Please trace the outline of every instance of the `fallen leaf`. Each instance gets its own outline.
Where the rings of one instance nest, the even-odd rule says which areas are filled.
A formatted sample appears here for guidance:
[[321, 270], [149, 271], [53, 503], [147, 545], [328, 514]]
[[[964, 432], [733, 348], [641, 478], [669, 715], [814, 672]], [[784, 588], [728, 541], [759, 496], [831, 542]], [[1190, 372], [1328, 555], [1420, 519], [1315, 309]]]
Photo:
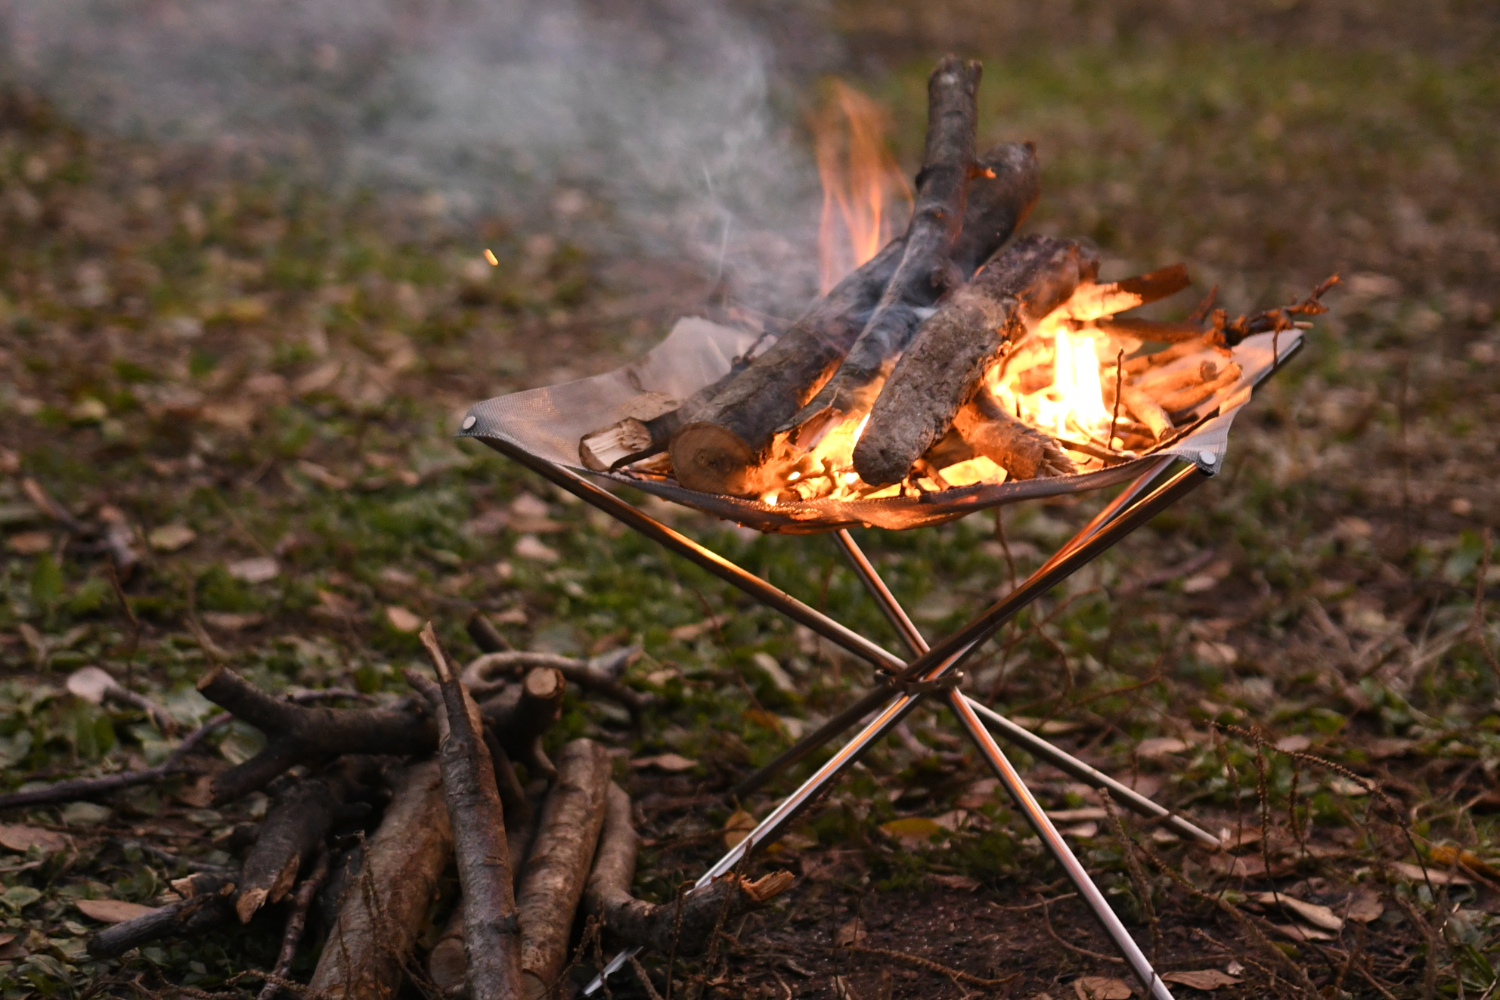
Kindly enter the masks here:
[[1238, 985], [1242, 980], [1217, 969], [1188, 970], [1163, 973], [1162, 978], [1165, 982], [1182, 985], [1194, 989], [1205, 991], [1212, 991], [1223, 986]]
[[636, 769], [653, 768], [671, 773], [678, 773], [687, 771], [697, 766], [697, 762], [675, 753], [668, 753], [660, 755], [638, 758], [630, 762], [630, 766]]
[[1191, 749], [1190, 744], [1180, 738], [1172, 737], [1159, 737], [1142, 740], [1137, 746], [1137, 754], [1141, 757], [1151, 759], [1181, 753]]
[[751, 814], [742, 809], [737, 809], [726, 821], [723, 828], [726, 848], [732, 848], [738, 845], [756, 826], [757, 822]]
[[195, 530], [181, 524], [169, 524], [155, 528], [149, 532], [147, 539], [149, 546], [154, 550], [162, 552], [175, 552], [191, 544], [197, 538]]
[[1413, 882], [1429, 881], [1434, 885], [1446, 885], [1450, 884], [1465, 885], [1472, 885], [1472, 880], [1461, 874], [1433, 868], [1428, 868], [1404, 862], [1391, 862], [1390, 866], [1396, 873]]
[[712, 617], [700, 622], [673, 628], [669, 633], [672, 639], [682, 642], [691, 642], [706, 633], [723, 625], [727, 619]]
[[1316, 928], [1302, 925], [1274, 924], [1270, 925], [1290, 939], [1296, 941], [1307, 942], [1330, 941], [1335, 939], [1334, 935], [1326, 931]]
[[1251, 897], [1264, 906], [1279, 906], [1305, 922], [1322, 929], [1333, 931], [1340, 930], [1345, 922], [1327, 906], [1311, 903], [1280, 893], [1263, 892]]
[[1080, 808], [1048, 811], [1047, 815], [1056, 823], [1063, 823], [1104, 820], [1108, 818], [1108, 811], [1101, 807], [1082, 807]]
[[1264, 858], [1258, 855], [1243, 857], [1235, 857], [1225, 854], [1217, 854], [1209, 858], [1208, 864], [1209, 868], [1219, 874], [1235, 877], [1248, 877], [1264, 875], [1267, 869]]
[[1434, 863], [1448, 868], [1456, 863], [1473, 872], [1494, 879], [1500, 879], [1500, 871], [1472, 852], [1445, 845], [1437, 845], [1429, 849], [1429, 857]]
[[81, 899], [75, 901], [75, 905], [80, 912], [94, 920], [111, 924], [121, 923], [154, 912], [154, 908], [134, 903], [108, 899]]
[[1339, 909], [1347, 919], [1360, 923], [1369, 923], [1380, 917], [1384, 912], [1384, 907], [1375, 893], [1369, 890], [1363, 890], [1354, 894], [1346, 904]]
[[117, 683], [107, 672], [96, 666], [86, 666], [75, 671], [67, 677], [66, 686], [70, 693], [95, 705], [100, 705], [111, 690], [118, 687]]
[[413, 633], [419, 631], [423, 625], [423, 619], [411, 611], [401, 606], [392, 605], [385, 608], [386, 617], [391, 626], [398, 631], [405, 633]]
[[339, 491], [346, 490], [349, 485], [347, 481], [322, 465], [306, 460], [299, 460], [296, 465], [298, 471], [315, 482], [329, 489]]
[[1335, 775], [1325, 781], [1325, 785], [1329, 790], [1337, 795], [1348, 797], [1359, 797], [1369, 794], [1369, 790], [1364, 784], [1345, 777]]
[[1097, 822], [1089, 821], [1062, 828], [1059, 832], [1066, 836], [1081, 839], [1089, 839], [1097, 836], [1099, 827]]
[[64, 850], [68, 843], [65, 836], [56, 832], [24, 825], [0, 825], [0, 846], [16, 852], [25, 853], [33, 846], [38, 847], [43, 853], [52, 854]]
[[323, 589], [317, 590], [318, 606], [313, 609], [314, 613], [323, 617], [335, 619], [349, 619], [355, 615], [357, 607], [353, 601], [343, 595]]
[[1275, 745], [1278, 750], [1290, 753], [1303, 752], [1308, 750], [1311, 746], [1310, 738], [1302, 734], [1294, 734], [1278, 740]]
[[33, 555], [38, 554], [49, 549], [52, 543], [52, 536], [46, 531], [27, 531], [10, 536], [6, 542], [7, 547], [13, 552], [20, 555]]
[[513, 548], [513, 553], [518, 557], [538, 562], [549, 563], [554, 563], [560, 560], [561, 554], [555, 549], [545, 544], [533, 534], [523, 534], [516, 541]]
[[856, 917], [841, 925], [836, 932], [834, 940], [837, 947], [847, 947], [861, 943], [867, 938], [867, 932], [863, 921]]
[[933, 838], [942, 836], [945, 831], [932, 819], [924, 817], [904, 817], [881, 824], [879, 830], [909, 849], [929, 845]]
[[1133, 994], [1132, 988], [1122, 979], [1111, 977], [1085, 976], [1075, 980], [1073, 984], [1078, 1000], [1130, 1000]]
[[201, 614], [202, 620], [209, 626], [225, 631], [239, 631], [259, 624], [264, 621], [264, 616], [259, 614], [206, 611]]
[[981, 884], [978, 880], [968, 876], [949, 874], [934, 874], [930, 876], [932, 881], [947, 888], [962, 891], [972, 891], [977, 889]]
[[266, 582], [278, 576], [280, 572], [279, 563], [272, 557], [254, 557], [227, 564], [226, 569], [230, 576], [247, 583], [254, 584]]

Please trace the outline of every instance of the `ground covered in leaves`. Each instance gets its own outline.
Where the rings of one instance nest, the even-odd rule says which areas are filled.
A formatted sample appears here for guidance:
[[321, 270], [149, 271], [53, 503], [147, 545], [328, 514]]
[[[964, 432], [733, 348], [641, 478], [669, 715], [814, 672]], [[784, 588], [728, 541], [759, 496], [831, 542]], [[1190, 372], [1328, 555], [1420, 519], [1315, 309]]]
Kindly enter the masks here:
[[[1495, 428], [1500, 421], [1499, 87], [1489, 49], [1391, 52], [1353, 34], [1300, 38], [1246, 31], [1214, 38], [1109, 35], [989, 54], [980, 138], [1037, 140], [1046, 193], [1031, 226], [1099, 241], [1108, 278], [1182, 260], [1236, 312], [1286, 303], [1333, 270], [1345, 279], [1300, 356], [1259, 394], [1236, 428], [1226, 472], [1030, 610], [970, 664], [968, 690], [1227, 837], [1230, 849], [1212, 853], [1106, 808], [1091, 792], [1017, 752], [1016, 758], [1132, 930], [1184, 995], [1413, 997], [1491, 995], [1499, 910], [1500, 668], [1488, 532], [1500, 519]], [[0, 104], [0, 757], [6, 788], [159, 763], [175, 740], [140, 713], [68, 694], [67, 675], [92, 664], [165, 704], [184, 728], [210, 714], [192, 682], [220, 660], [271, 690], [341, 686], [394, 695], [429, 617], [453, 650], [469, 650], [462, 622], [483, 609], [517, 647], [588, 655], [640, 642], [628, 682], [664, 698], [637, 729], [607, 704], [572, 702], [553, 740], [591, 734], [617, 748], [648, 839], [636, 891], [666, 900], [791, 783], [730, 803], [723, 790], [870, 683], [870, 670], [496, 456], [450, 438], [470, 401], [610, 368], [656, 342], [676, 315], [704, 309], [703, 285], [654, 264], [625, 269], [540, 232], [483, 221], [461, 230], [422, 215], [420, 198], [335, 201], [275, 172], [231, 173], [186, 153], [82, 133], [33, 95], [11, 91]], [[767, 997], [1122, 996], [1123, 966], [948, 717], [919, 710], [757, 864], [792, 869], [800, 884], [696, 965], [649, 957], [658, 992]], [[265, 796], [209, 810], [204, 776], [255, 752], [258, 733], [233, 726], [191, 773], [102, 801], [0, 815], [0, 991], [7, 997], [250, 990], [236, 975], [274, 961], [278, 921], [147, 948], [116, 964], [86, 958], [92, 900], [150, 904], [193, 862], [229, 864], [239, 828], [265, 812]], [[1098, 498], [1025, 506], [907, 535], [861, 532], [860, 539], [929, 636], [943, 634], [1004, 592], [1098, 508]], [[808, 602], [900, 648], [830, 540], [763, 537], [648, 501], [648, 509]], [[915, 162], [929, 53], [870, 42], [885, 60], [863, 85], [892, 108], [902, 162]], [[614, 995], [646, 995], [627, 976]]]

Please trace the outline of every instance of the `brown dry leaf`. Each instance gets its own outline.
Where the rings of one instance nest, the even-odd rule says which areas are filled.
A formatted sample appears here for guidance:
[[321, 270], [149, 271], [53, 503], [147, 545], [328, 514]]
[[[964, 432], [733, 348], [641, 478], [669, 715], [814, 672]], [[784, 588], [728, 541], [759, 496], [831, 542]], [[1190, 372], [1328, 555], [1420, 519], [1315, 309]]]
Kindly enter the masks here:
[[1065, 823], [1103, 820], [1108, 818], [1108, 813], [1103, 807], [1082, 807], [1080, 808], [1048, 811], [1048, 816], [1055, 823]]
[[742, 809], [738, 809], [727, 819], [723, 827], [725, 848], [732, 848], [738, 845], [756, 826], [757, 822], [751, 814]]
[[1328, 932], [1317, 928], [1300, 925], [1272, 923], [1272, 927], [1293, 941], [1307, 942], [1331, 941], [1335, 939], [1334, 935]]
[[174, 797], [179, 801], [195, 808], [207, 808], [212, 802], [213, 797], [212, 792], [213, 775], [209, 774], [200, 775], [192, 784], [184, 784]]
[[214, 628], [225, 631], [238, 631], [255, 626], [264, 621], [264, 616], [259, 614], [206, 611], [200, 615], [204, 623]]
[[313, 613], [319, 616], [339, 620], [351, 619], [356, 614], [357, 606], [353, 601], [341, 594], [320, 588], [317, 592], [318, 605], [313, 609]]
[[6, 542], [6, 546], [13, 552], [20, 555], [34, 555], [49, 549], [52, 543], [52, 536], [46, 531], [27, 531], [10, 536]]
[[676, 627], [670, 631], [671, 639], [682, 642], [691, 642], [706, 633], [723, 625], [728, 619], [713, 617], [697, 623]]
[[1223, 986], [1238, 985], [1242, 980], [1216, 969], [1167, 972], [1161, 976], [1165, 982], [1182, 985], [1197, 990], [1212, 991]]
[[44, 853], [53, 854], [66, 849], [68, 842], [65, 836], [56, 832], [24, 825], [0, 825], [0, 846], [16, 852], [24, 853], [34, 846], [40, 848]]
[[968, 876], [948, 874], [934, 874], [929, 876], [932, 881], [947, 888], [962, 891], [972, 891], [977, 889], [981, 884], [978, 880]]
[[648, 768], [653, 768], [671, 773], [678, 773], [687, 771], [697, 766], [697, 762], [675, 753], [666, 753], [660, 755], [638, 758], [630, 762], [630, 766], [635, 769]]
[[1073, 985], [1078, 1000], [1130, 1000], [1133, 994], [1132, 988], [1123, 980], [1113, 977], [1085, 976], [1074, 981]]
[[1346, 919], [1361, 923], [1369, 923], [1380, 917], [1384, 912], [1384, 907], [1377, 894], [1369, 890], [1362, 890], [1352, 895], [1348, 901], [1338, 910], [1345, 915]]
[[1138, 756], [1148, 759], [1158, 758], [1187, 751], [1192, 748], [1186, 741], [1175, 737], [1158, 737], [1142, 740], [1136, 748]]
[[118, 684], [107, 672], [96, 666], [86, 666], [75, 671], [67, 677], [66, 686], [70, 693], [95, 705], [100, 705], [110, 692], [118, 688]]
[[148, 544], [153, 550], [166, 553], [178, 551], [191, 544], [197, 536], [194, 530], [179, 522], [158, 527], [150, 531], [147, 537]]
[[1235, 857], [1225, 854], [1216, 854], [1209, 859], [1208, 867], [1218, 874], [1241, 878], [1258, 876], [1266, 874], [1266, 864], [1264, 858], [1259, 855], [1254, 855], [1243, 857]]
[[390, 625], [398, 631], [405, 633], [413, 633], [419, 631], [423, 625], [423, 620], [413, 612], [401, 606], [392, 605], [385, 608], [385, 614]]
[[1390, 867], [1399, 875], [1413, 882], [1429, 881], [1434, 885], [1446, 885], [1450, 884], [1465, 885], [1472, 885], [1472, 880], [1461, 874], [1434, 868], [1428, 868], [1404, 862], [1391, 862]]
[[1325, 930], [1335, 931], [1342, 929], [1344, 921], [1329, 907], [1300, 900], [1284, 894], [1265, 892], [1252, 897], [1261, 904], [1267, 906], [1279, 906], [1306, 923]]
[[924, 817], [905, 817], [881, 824], [879, 829], [889, 837], [900, 842], [902, 846], [908, 848], [928, 846], [931, 842], [932, 838], [942, 836], [945, 832], [941, 826], [932, 819]]
[[75, 901], [75, 905], [80, 912], [94, 920], [111, 924], [121, 923], [153, 912], [154, 908], [134, 903], [108, 899], [81, 899]]
[[523, 534], [516, 540], [512, 551], [516, 556], [533, 561], [545, 563], [554, 563], [560, 561], [561, 555], [559, 551], [544, 543], [533, 534]]
[[1472, 852], [1447, 845], [1438, 845], [1430, 848], [1429, 857], [1433, 862], [1449, 869], [1455, 862], [1470, 871], [1494, 879], [1500, 879], [1500, 871]]
[[263, 583], [275, 578], [280, 572], [279, 563], [272, 557], [253, 557], [227, 564], [226, 569], [231, 577], [252, 584]]
[[867, 938], [867, 932], [863, 921], [856, 917], [840, 926], [835, 935], [835, 945], [840, 948], [862, 943]]

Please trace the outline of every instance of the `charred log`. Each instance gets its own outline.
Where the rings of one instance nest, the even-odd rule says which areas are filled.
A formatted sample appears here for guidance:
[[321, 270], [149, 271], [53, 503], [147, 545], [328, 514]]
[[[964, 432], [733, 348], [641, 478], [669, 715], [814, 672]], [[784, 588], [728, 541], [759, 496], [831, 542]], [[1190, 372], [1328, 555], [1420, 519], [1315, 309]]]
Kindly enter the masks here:
[[1098, 257], [1077, 242], [1030, 235], [988, 263], [971, 283], [957, 290], [921, 328], [910, 348], [904, 352], [875, 402], [853, 454], [854, 468], [870, 486], [904, 481], [916, 460], [945, 435], [958, 411], [973, 398], [987, 370], [1034, 324], [1067, 300], [1082, 281], [1089, 280], [1098, 269]]
[[1076, 468], [1055, 439], [1031, 427], [1008, 413], [988, 389], [981, 386], [974, 398], [954, 415], [953, 428], [975, 455], [986, 457], [1005, 470], [1013, 481], [1075, 474]]

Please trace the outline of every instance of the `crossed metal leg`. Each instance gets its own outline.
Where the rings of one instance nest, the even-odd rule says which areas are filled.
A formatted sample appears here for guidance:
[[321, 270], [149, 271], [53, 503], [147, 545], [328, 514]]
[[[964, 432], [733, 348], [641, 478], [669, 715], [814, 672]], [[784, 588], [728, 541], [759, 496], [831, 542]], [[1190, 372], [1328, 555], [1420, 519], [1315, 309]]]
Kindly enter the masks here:
[[[957, 668], [1020, 610], [1218, 471], [1211, 463], [1186, 466], [1152, 491], [1151, 486], [1174, 462], [1168, 457], [1155, 464], [1129, 486], [1024, 582], [956, 633], [930, 647], [846, 530], [835, 536], [864, 583], [913, 654], [909, 663], [579, 476], [503, 440], [486, 439], [486, 443], [577, 496], [875, 666], [884, 676], [873, 690], [736, 787], [740, 795], [758, 787], [872, 714], [863, 727], [698, 880], [700, 886], [728, 872], [758, 847], [771, 842], [842, 773], [929, 694], [941, 694], [1136, 975], [1155, 1000], [1171, 1000], [1171, 994], [994, 739], [993, 732], [1082, 781], [1107, 792], [1122, 805], [1188, 837], [1217, 847], [1216, 837], [961, 693]], [[593, 993], [609, 975], [623, 967], [636, 949], [618, 955], [584, 991]]]

